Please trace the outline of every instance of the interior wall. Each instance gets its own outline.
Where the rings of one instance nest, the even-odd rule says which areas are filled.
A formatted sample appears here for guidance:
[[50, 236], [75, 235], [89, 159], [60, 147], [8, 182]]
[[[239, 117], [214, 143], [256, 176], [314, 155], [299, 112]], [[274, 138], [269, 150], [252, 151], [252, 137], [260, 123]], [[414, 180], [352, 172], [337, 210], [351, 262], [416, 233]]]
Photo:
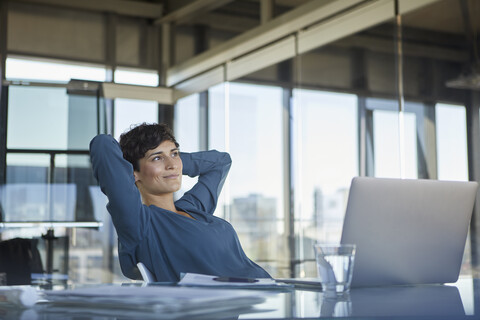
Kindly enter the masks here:
[[141, 33], [142, 31], [137, 19], [131, 19], [124, 17], [122, 17], [116, 27], [116, 60], [118, 64], [131, 65], [140, 65], [140, 45]]
[[[10, 2], [8, 9], [8, 28], [7, 49], [9, 54], [26, 55], [105, 64], [107, 60], [106, 53], [108, 40], [107, 27], [107, 15], [103, 13], [54, 7], [16, 2]], [[159, 28], [151, 24], [147, 19], [135, 18], [123, 16], [116, 16], [115, 41], [116, 46], [115, 55], [117, 66], [135, 67], [149, 69], [157, 69], [159, 62]]]
[[349, 52], [346, 50], [341, 50], [334, 48], [324, 48], [299, 56], [298, 61], [298, 67], [300, 74], [296, 74], [302, 81], [302, 83], [307, 85], [336, 88], [341, 88], [345, 89], [350, 87], [352, 75], [351, 74], [351, 61]]
[[98, 13], [79, 11], [27, 4], [15, 2], [11, 2], [9, 7], [8, 18], [7, 50], [11, 52], [45, 56], [102, 62], [105, 58], [105, 26], [103, 14]]
[[173, 51], [172, 64], [178, 64], [183, 62], [187, 60], [195, 55], [195, 41], [193, 33], [193, 28], [185, 26], [179, 26], [174, 28], [173, 47]]

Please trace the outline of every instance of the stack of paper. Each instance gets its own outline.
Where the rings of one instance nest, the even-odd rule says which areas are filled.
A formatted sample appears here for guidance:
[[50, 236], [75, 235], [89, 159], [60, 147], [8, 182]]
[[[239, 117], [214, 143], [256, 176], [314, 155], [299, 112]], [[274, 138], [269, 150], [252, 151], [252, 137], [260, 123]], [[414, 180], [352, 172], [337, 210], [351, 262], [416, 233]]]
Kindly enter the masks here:
[[0, 286], [0, 303], [6, 303], [20, 307], [27, 308], [32, 306], [36, 303], [38, 299], [38, 295], [36, 289], [32, 287], [28, 286]]
[[85, 313], [103, 315], [116, 315], [145, 318], [150, 317], [169, 319], [206, 315], [210, 318], [215, 318], [211, 315], [218, 314], [225, 315], [225, 312], [237, 312], [237, 315], [251, 309], [253, 305], [265, 301], [265, 295], [261, 292], [256, 291], [195, 288], [187, 287], [153, 286], [145, 287], [104, 285], [102, 286], [60, 291], [45, 291], [45, 296], [48, 301], [47, 305], [39, 306], [39, 310], [45, 312], [64, 312]]

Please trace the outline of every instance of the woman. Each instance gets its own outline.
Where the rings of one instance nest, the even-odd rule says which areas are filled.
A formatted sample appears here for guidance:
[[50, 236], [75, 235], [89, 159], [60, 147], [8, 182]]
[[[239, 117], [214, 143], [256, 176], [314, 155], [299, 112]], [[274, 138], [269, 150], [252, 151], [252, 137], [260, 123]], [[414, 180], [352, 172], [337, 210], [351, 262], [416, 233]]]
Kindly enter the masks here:
[[[94, 138], [89, 145], [93, 172], [108, 200], [107, 208], [112, 217], [119, 239], [119, 256], [121, 268], [124, 275], [132, 279], [139, 279], [136, 263], [141, 262], [153, 273], [158, 281], [179, 281], [181, 273], [189, 272], [221, 276], [266, 278], [269, 274], [245, 255], [234, 229], [228, 222], [213, 215], [219, 195], [231, 164], [230, 156], [226, 153], [211, 151], [191, 153], [179, 153], [178, 144], [168, 127], [162, 124], [148, 124], [144, 123], [121, 135], [119, 144], [109, 135], [100, 135]], [[174, 202], [173, 194], [181, 188], [182, 173], [192, 177], [198, 176], [198, 183], [178, 200]]]

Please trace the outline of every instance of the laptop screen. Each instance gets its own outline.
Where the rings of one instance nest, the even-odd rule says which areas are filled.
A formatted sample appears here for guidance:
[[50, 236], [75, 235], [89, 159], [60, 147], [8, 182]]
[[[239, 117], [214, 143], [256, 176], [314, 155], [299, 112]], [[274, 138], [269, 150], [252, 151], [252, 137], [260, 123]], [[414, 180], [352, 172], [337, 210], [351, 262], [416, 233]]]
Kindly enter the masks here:
[[454, 282], [458, 279], [470, 221], [478, 185], [474, 182], [395, 179], [356, 177], [352, 181], [341, 239], [341, 243], [352, 243], [357, 245], [353, 275], [352, 286], [367, 286]]

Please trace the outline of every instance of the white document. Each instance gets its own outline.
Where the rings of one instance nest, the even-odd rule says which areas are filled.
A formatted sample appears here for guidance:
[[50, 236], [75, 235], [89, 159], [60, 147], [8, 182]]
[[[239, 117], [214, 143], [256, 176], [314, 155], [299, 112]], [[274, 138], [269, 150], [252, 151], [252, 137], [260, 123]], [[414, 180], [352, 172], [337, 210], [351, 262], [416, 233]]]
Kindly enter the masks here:
[[247, 288], [258, 287], [284, 287], [289, 285], [281, 284], [277, 283], [274, 279], [268, 278], [246, 278], [224, 277], [219, 277], [215, 276], [192, 273], [186, 273], [177, 285], [184, 286], [200, 286], [223, 287], [243, 287]]

